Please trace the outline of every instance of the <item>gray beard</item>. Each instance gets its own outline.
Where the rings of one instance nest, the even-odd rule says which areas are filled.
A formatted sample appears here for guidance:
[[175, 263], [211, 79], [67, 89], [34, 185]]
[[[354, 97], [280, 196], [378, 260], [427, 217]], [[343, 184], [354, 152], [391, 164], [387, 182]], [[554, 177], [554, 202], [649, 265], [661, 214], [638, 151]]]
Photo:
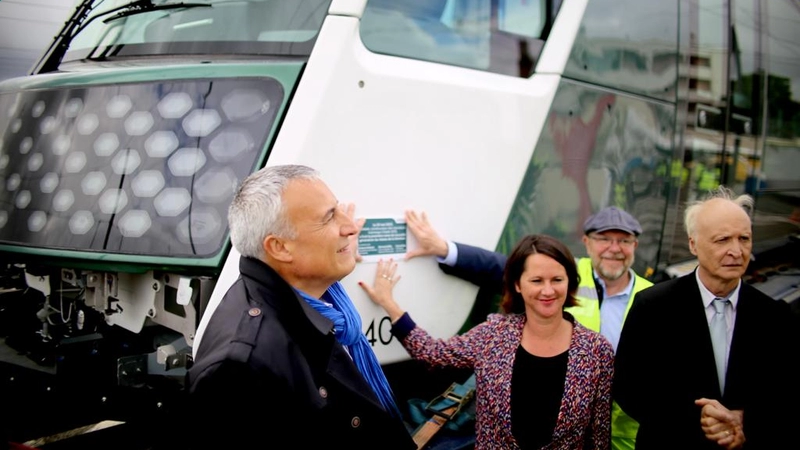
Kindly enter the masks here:
[[597, 271], [605, 279], [614, 281], [620, 278], [626, 274], [628, 270], [628, 267], [623, 267], [620, 271], [616, 272], [608, 271], [603, 269], [601, 264]]

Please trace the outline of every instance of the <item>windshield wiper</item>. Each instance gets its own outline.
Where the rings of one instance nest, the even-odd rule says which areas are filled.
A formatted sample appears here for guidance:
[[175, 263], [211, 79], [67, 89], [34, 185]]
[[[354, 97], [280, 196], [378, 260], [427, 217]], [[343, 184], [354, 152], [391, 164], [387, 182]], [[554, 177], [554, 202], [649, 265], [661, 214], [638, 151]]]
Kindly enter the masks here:
[[[107, 23], [125, 17], [153, 11], [175, 9], [186, 9], [198, 7], [212, 7], [212, 4], [202, 3], [184, 3], [186, 2], [157, 5], [153, 5], [152, 0], [137, 0], [132, 3], [121, 8], [128, 8], [102, 21], [107, 24]], [[119, 8], [102, 13], [106, 15], [121, 9]]]
[[209, 3], [175, 3], [156, 5], [150, 0], [135, 0], [125, 5], [102, 12], [89, 17], [89, 13], [96, 7], [92, 5], [93, 0], [86, 0], [80, 4], [55, 39], [45, 54], [34, 67], [30, 74], [53, 72], [57, 70], [72, 40], [92, 22], [96, 19], [114, 14], [103, 21], [105, 24], [121, 18], [146, 12], [176, 9], [186, 9], [200, 7], [214, 7]]

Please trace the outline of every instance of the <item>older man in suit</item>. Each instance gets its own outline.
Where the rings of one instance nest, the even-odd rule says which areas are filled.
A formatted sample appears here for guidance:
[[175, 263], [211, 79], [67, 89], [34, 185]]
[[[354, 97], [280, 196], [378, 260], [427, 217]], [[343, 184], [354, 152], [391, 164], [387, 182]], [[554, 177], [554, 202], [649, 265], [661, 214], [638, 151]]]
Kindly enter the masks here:
[[796, 359], [795, 326], [787, 304], [769, 297], [741, 281], [751, 257], [752, 227], [748, 212], [754, 202], [748, 195], [736, 196], [724, 186], [711, 192], [706, 199], [691, 204], [684, 214], [690, 249], [698, 260], [698, 268], [690, 274], [656, 285], [637, 294], [622, 331], [615, 362], [614, 399], [640, 424], [636, 449], [779, 449], [798, 448], [795, 405], [783, 407], [789, 396], [796, 396], [787, 382], [794, 376]]

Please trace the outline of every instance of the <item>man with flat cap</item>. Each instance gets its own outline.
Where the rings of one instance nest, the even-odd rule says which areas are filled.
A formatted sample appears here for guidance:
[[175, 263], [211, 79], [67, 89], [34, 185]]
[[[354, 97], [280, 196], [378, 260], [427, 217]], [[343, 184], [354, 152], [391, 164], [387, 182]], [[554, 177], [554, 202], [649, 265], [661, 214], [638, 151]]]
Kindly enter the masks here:
[[[631, 268], [642, 229], [638, 221], [628, 213], [614, 206], [602, 209], [588, 218], [584, 224], [583, 242], [588, 256], [577, 260], [580, 282], [577, 298], [579, 305], [565, 309], [583, 325], [604, 335], [616, 350], [624, 321], [635, 294], [644, 289], [653, 286], [651, 282], [640, 276]], [[405, 216], [408, 227], [419, 243], [419, 248], [406, 253], [406, 259], [428, 255], [436, 256], [443, 271], [471, 282], [490, 292], [501, 294], [503, 285], [503, 271], [507, 257], [500, 253], [446, 240], [440, 237], [430, 224], [424, 212], [407, 211]], [[628, 416], [614, 403], [612, 407], [612, 448], [616, 450], [630, 450], [634, 448], [638, 424]]]

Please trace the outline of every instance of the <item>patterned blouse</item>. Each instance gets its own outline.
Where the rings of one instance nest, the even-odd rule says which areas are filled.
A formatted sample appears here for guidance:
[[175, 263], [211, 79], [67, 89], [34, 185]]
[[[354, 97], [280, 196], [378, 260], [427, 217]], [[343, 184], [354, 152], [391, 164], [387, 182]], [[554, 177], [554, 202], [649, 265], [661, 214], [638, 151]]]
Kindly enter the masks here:
[[[524, 314], [491, 314], [485, 321], [464, 334], [445, 340], [432, 338], [428, 333], [416, 325], [406, 313], [395, 325], [393, 331], [412, 358], [425, 362], [434, 367], [473, 368], [476, 379], [476, 449], [519, 449], [518, 445], [512, 434], [511, 417], [511, 383], [516, 351], [520, 344], [525, 318]], [[573, 332], [568, 354], [567, 375], [564, 392], [552, 441], [543, 450], [590, 449], [606, 449], [610, 448], [611, 386], [613, 374], [613, 349], [605, 338], [577, 323], [568, 312], [563, 316], [573, 324]]]

